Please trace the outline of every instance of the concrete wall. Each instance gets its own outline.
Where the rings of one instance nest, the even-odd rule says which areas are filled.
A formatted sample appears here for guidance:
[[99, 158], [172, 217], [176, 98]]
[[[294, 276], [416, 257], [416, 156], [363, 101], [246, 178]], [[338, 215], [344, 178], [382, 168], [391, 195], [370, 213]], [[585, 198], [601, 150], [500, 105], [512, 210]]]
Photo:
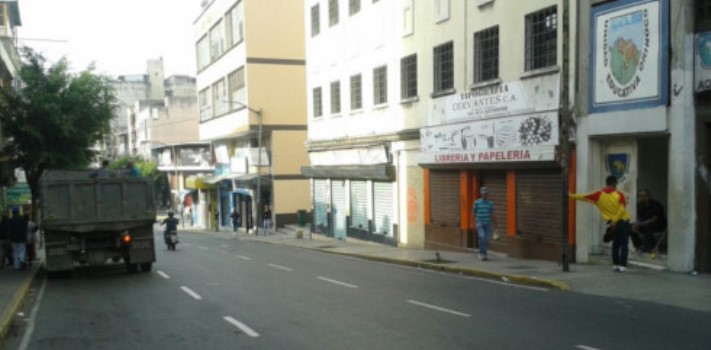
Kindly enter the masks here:
[[247, 53], [248, 57], [291, 59], [304, 60], [304, 18], [298, 15], [304, 9], [304, 0], [244, 0], [245, 24], [245, 39], [247, 47]]

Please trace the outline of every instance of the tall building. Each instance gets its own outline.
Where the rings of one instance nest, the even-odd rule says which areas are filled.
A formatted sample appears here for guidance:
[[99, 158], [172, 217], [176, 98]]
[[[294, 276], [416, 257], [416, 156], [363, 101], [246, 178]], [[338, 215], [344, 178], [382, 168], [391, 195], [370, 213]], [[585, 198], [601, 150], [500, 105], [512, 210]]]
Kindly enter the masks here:
[[494, 249], [516, 256], [558, 260], [561, 253], [563, 173], [555, 158], [559, 143], [559, 109], [563, 67], [562, 30], [559, 24], [564, 2], [559, 0], [517, 2], [505, 1], [405, 1], [311, 0], [306, 2], [309, 118], [309, 164], [302, 172], [313, 179], [314, 230], [341, 238], [354, 237], [404, 246], [459, 250], [473, 249], [477, 243], [470, 210], [481, 186], [487, 186], [496, 206], [496, 213], [503, 239], [494, 243]]
[[198, 189], [206, 192], [210, 218], [218, 214], [220, 225], [230, 225], [229, 213], [235, 208], [241, 212], [243, 228], [252, 230], [262, 222], [262, 209], [266, 203], [271, 206], [277, 226], [296, 222], [297, 210], [308, 209], [308, 182], [299, 172], [299, 167], [306, 162], [306, 113], [304, 35], [303, 16], [294, 15], [303, 11], [303, 0], [216, 0], [203, 3], [203, 10], [194, 23], [198, 71], [197, 79], [200, 116], [199, 136], [201, 141], [209, 141], [213, 144], [216, 166], [214, 176], [203, 180], [190, 182]]
[[[4, 88], [9, 87], [18, 87], [20, 83], [19, 78], [19, 72], [22, 64], [17, 51], [17, 28], [22, 25], [18, 3], [17, 1], [0, 1], [0, 87]], [[15, 181], [13, 166], [8, 161], [0, 160], [0, 186], [12, 185]], [[6, 145], [7, 140], [0, 134], [0, 149]], [[0, 125], [0, 132], [2, 129], [2, 125]]]

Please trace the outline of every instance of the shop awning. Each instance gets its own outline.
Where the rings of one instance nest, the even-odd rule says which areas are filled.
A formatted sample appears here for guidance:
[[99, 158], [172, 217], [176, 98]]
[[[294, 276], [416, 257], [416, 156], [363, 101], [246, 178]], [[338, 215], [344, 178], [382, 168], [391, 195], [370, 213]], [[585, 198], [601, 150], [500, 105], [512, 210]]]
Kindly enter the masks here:
[[394, 166], [385, 164], [379, 164], [377, 165], [350, 165], [328, 166], [323, 166], [301, 167], [301, 172], [305, 177], [312, 178], [340, 178], [355, 179], [372, 180], [395, 181], [395, 170]]
[[209, 183], [208, 180], [214, 177], [210, 176], [202, 176], [194, 175], [186, 178], [185, 183], [185, 187], [189, 189], [211, 189], [215, 188], [214, 183]]

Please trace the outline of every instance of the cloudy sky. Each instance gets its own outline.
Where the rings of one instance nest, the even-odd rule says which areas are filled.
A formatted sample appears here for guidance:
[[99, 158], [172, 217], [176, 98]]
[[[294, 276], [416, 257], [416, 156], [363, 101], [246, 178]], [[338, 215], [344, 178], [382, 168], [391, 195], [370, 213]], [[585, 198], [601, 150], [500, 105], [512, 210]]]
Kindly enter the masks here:
[[196, 75], [195, 52], [192, 24], [201, 12], [200, 0], [18, 0], [22, 25], [18, 30], [19, 46], [29, 46], [43, 53], [52, 63], [63, 56], [67, 57], [74, 70], [81, 70], [96, 62], [97, 72], [113, 76], [125, 74], [143, 74], [146, 70], [146, 60], [163, 57], [166, 77], [175, 74]]

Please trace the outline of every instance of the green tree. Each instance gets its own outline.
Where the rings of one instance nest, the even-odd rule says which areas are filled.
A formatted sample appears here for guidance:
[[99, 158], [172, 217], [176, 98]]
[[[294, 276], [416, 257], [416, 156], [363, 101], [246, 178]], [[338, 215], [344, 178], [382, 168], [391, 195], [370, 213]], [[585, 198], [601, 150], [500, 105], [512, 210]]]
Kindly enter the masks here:
[[92, 149], [110, 130], [110, 121], [116, 100], [108, 78], [94, 73], [91, 66], [78, 73], [71, 72], [68, 61], [63, 59], [49, 67], [44, 56], [28, 48], [21, 49], [22, 65], [19, 75], [21, 89], [17, 89], [7, 86], [0, 89], [0, 120], [3, 135], [9, 141], [0, 152], [16, 166], [24, 169], [32, 193], [33, 205], [37, 203], [39, 180], [46, 169], [83, 169], [95, 158], [95, 153]]

